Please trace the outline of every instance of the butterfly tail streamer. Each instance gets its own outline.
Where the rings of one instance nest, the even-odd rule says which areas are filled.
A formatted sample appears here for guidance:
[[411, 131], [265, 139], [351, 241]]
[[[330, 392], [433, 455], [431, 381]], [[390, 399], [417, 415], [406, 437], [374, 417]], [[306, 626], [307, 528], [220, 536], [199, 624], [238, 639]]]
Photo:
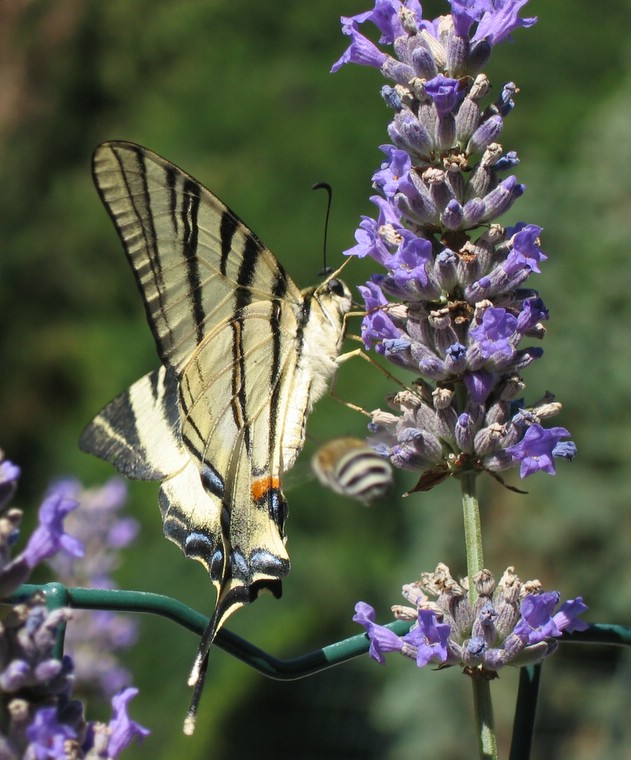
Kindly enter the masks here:
[[186, 715], [183, 726], [183, 733], [189, 736], [194, 734], [199, 706], [205, 683], [209, 659], [209, 650], [216, 636], [223, 618], [225, 619], [225, 615], [219, 616], [220, 608], [218, 604], [202, 635], [198, 650], [188, 681], [188, 685], [194, 687], [189, 708]]
[[[194, 685], [193, 694], [190, 705], [183, 724], [183, 733], [188, 736], [193, 735], [195, 729], [198, 711], [199, 703], [202, 695], [206, 677], [209, 657], [207, 652], [205, 657], [198, 671], [197, 679]], [[197, 666], [197, 659], [195, 664]]]
[[[209, 659], [209, 651], [218, 632], [230, 616], [237, 610], [253, 601], [258, 596], [258, 589], [250, 587], [232, 579], [228, 579], [227, 583], [223, 584], [213, 613], [202, 635], [194, 662], [188, 680], [188, 685], [194, 688], [189, 709], [185, 718], [183, 730], [186, 735], [191, 735], [194, 731], [199, 704], [203, 690]], [[265, 585], [276, 595], [280, 593], [272, 586], [276, 584], [270, 583]]]

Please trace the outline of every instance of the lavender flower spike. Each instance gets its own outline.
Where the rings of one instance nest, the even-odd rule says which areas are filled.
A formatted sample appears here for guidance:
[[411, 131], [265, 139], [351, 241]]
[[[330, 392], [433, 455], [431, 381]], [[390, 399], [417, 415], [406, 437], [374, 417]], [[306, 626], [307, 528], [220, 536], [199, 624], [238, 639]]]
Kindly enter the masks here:
[[[412, 490], [427, 490], [451, 475], [487, 471], [493, 474], [517, 468], [522, 479], [537, 472], [556, 473], [556, 459], [572, 459], [577, 449], [564, 428], [543, 428], [544, 420], [560, 410], [560, 404], [528, 407], [518, 395], [525, 387], [520, 373], [543, 355], [540, 347], [531, 343], [543, 339], [548, 310], [528, 280], [539, 273], [547, 257], [540, 245], [541, 226], [523, 222], [504, 228], [496, 220], [516, 203], [526, 188], [511, 171], [520, 164], [517, 155], [500, 144], [505, 119], [514, 111], [517, 86], [509, 81], [493, 99], [489, 78], [479, 71], [495, 47], [518, 30], [532, 26], [537, 18], [520, 16], [527, 0], [450, 0], [450, 14], [431, 20], [424, 19], [418, 0], [375, 0], [373, 9], [342, 20], [343, 31], [353, 42], [334, 67], [335, 72], [346, 62], [376, 67], [389, 82], [380, 93], [394, 113], [387, 129], [392, 144], [379, 146], [387, 159], [373, 175], [378, 218], [363, 217], [356, 234], [357, 244], [345, 252], [349, 255], [371, 256], [381, 268], [360, 290], [367, 306], [361, 333], [366, 346], [417, 376], [413, 401], [398, 394], [388, 401], [390, 412], [375, 411], [370, 427], [372, 444], [396, 466], [420, 471], [419, 484]], [[381, 36], [375, 45], [358, 29], [372, 22]]]
[[420, 580], [403, 587], [405, 598], [413, 607], [395, 605], [392, 609], [396, 618], [415, 621], [407, 634], [398, 638], [389, 629], [374, 623], [374, 609], [364, 602], [357, 603], [354, 621], [364, 625], [371, 642], [370, 655], [383, 665], [386, 652], [398, 652], [414, 660], [418, 668], [428, 664], [464, 666], [468, 672], [476, 671], [491, 679], [499, 669], [509, 665], [518, 666], [537, 663], [556, 650], [556, 640], [565, 631], [586, 630], [587, 624], [578, 617], [588, 609], [581, 598], [565, 602], [556, 610], [560, 597], [558, 592], [542, 592], [538, 581], [521, 582], [512, 567], [507, 568], [498, 583], [487, 569], [475, 575], [474, 584], [478, 596], [474, 603], [470, 603], [468, 584], [456, 582], [445, 565], [439, 564], [433, 573], [423, 573]]
[[[138, 691], [129, 687], [113, 698], [114, 717], [109, 725], [85, 721], [83, 704], [72, 696], [76, 675], [73, 659], [67, 653], [59, 660], [56, 649], [61, 628], [78, 614], [66, 608], [47, 610], [40, 592], [4, 612], [0, 629], [0, 689], [3, 695], [3, 717], [0, 732], [0, 759], [5, 760], [44, 760], [49, 759], [102, 760], [116, 757], [135, 738], [143, 738], [149, 731], [128, 718], [127, 703]], [[14, 490], [20, 469], [2, 460], [0, 455], [0, 595], [7, 596], [26, 580], [36, 564], [60, 552], [70, 558], [67, 568], [73, 567], [73, 561], [84, 554], [82, 542], [67, 532], [64, 523], [71, 512], [75, 515], [79, 502], [73, 495], [92, 505], [84, 522], [91, 524], [92, 531], [82, 534], [98, 548], [106, 541], [104, 532], [97, 538], [98, 529], [106, 527], [109, 541], [119, 547], [133, 538], [136, 523], [112, 522], [112, 512], [121, 507], [127, 491], [121, 481], [112, 481], [101, 489], [94, 489], [83, 496], [77, 481], [61, 481], [51, 488], [39, 511], [40, 522], [21, 554], [11, 559], [11, 549], [17, 539], [22, 511], [6, 506]], [[102, 618], [91, 636], [92, 657], [111, 670], [115, 669], [106, 649], [101, 648], [104, 625]], [[104, 511], [111, 517], [103, 519]]]

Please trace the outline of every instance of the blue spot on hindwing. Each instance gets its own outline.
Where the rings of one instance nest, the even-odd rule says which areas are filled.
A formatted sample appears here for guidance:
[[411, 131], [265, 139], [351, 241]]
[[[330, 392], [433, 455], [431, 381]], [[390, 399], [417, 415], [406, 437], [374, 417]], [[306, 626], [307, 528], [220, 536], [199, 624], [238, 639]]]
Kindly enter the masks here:
[[250, 555], [250, 564], [257, 572], [274, 577], [283, 577], [290, 571], [290, 561], [286, 558], [282, 558], [274, 554], [267, 550], [258, 548], [254, 550]]
[[216, 549], [215, 543], [204, 533], [194, 531], [187, 534], [182, 547], [184, 552], [188, 556], [193, 556], [203, 558], [207, 561], [212, 556]]
[[207, 491], [220, 499], [223, 499], [225, 491], [225, 487], [223, 479], [214, 467], [208, 463], [204, 463], [200, 472], [202, 483], [206, 491]]
[[231, 570], [231, 577], [240, 580], [244, 582], [249, 583], [251, 579], [251, 572], [246, 559], [241, 550], [235, 548], [230, 552]]
[[209, 574], [212, 580], [218, 580], [223, 577], [224, 561], [224, 552], [222, 547], [217, 547], [210, 558], [209, 567]]

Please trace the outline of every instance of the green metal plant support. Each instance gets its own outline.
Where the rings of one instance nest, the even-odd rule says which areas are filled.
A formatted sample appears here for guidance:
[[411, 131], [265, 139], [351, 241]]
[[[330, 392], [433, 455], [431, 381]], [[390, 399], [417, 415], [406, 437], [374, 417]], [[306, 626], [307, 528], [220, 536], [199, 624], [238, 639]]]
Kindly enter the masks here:
[[[196, 611], [174, 598], [155, 593], [125, 590], [110, 590], [66, 587], [62, 584], [55, 582], [41, 585], [24, 584], [10, 597], [2, 602], [14, 604], [27, 599], [37, 592], [44, 593], [48, 609], [68, 607], [78, 609], [93, 609], [154, 614], [164, 617], [201, 636], [208, 622], [208, 617]], [[367, 634], [359, 634], [298, 657], [284, 660], [273, 656], [225, 629], [220, 629], [215, 642], [217, 646], [269, 678], [280, 680], [291, 680], [300, 679], [368, 653], [369, 643]], [[410, 624], [403, 621], [396, 621], [388, 625], [397, 635], [403, 635], [409, 630]]]

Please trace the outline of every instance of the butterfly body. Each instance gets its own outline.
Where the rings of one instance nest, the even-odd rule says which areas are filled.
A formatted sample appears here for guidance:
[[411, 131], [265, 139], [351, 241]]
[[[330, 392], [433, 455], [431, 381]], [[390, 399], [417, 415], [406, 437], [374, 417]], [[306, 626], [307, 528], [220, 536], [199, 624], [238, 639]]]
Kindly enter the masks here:
[[344, 332], [344, 317], [351, 307], [350, 291], [338, 279], [330, 278], [318, 287], [299, 290], [273, 255], [227, 206], [186, 173], [151, 151], [130, 143], [112, 142], [97, 147], [92, 168], [99, 193], [115, 224], [136, 277], [162, 364], [108, 404], [85, 429], [80, 440], [81, 448], [111, 462], [122, 473], [133, 478], [161, 481], [159, 501], [166, 536], [206, 567], [218, 591], [217, 603], [197, 658], [203, 660], [218, 629], [233, 611], [255, 599], [262, 587], [280, 596], [282, 579], [289, 570], [284, 528], [288, 508], [281, 487], [282, 476], [294, 463], [304, 444], [306, 416], [325, 390], [336, 369]]

